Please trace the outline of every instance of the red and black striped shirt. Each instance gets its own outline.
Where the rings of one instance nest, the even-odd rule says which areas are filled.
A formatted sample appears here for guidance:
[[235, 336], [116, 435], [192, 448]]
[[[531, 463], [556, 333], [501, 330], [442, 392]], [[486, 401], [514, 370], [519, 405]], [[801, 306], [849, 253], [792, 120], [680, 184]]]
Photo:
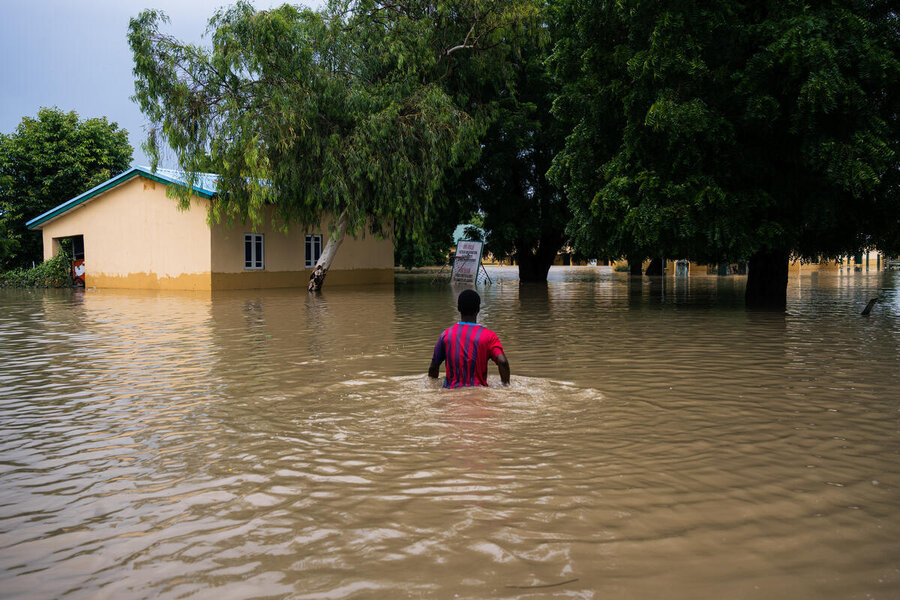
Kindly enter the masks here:
[[504, 350], [496, 333], [476, 323], [459, 322], [444, 331], [435, 345], [433, 360], [437, 365], [446, 360], [444, 387], [453, 388], [468, 386], [487, 386], [487, 360], [497, 358]]

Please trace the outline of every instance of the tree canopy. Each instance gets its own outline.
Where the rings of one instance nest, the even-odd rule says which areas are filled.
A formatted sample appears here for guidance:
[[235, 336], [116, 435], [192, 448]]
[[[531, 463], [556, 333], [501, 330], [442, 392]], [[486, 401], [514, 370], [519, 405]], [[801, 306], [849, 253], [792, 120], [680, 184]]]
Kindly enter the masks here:
[[518, 265], [520, 281], [545, 281], [549, 269], [566, 238], [566, 228], [570, 219], [568, 203], [560, 189], [548, 180], [547, 174], [554, 156], [563, 146], [565, 131], [550, 111], [557, 91], [557, 83], [547, 70], [546, 63], [551, 45], [549, 21], [545, 12], [541, 36], [533, 35], [526, 39], [519, 53], [511, 63], [511, 73], [505, 86], [496, 97], [489, 126], [481, 140], [483, 149], [479, 161], [466, 178], [470, 197], [484, 216], [484, 226], [488, 233], [487, 249], [496, 256], [514, 258]]
[[41, 262], [43, 258], [40, 232], [27, 231], [25, 222], [126, 170], [130, 165], [132, 154], [126, 131], [103, 117], [80, 120], [76, 112], [65, 112], [57, 108], [41, 108], [35, 118], [25, 116], [13, 134], [0, 134], [0, 268], [22, 267]]
[[441, 190], [448, 172], [469, 166], [479, 155], [478, 135], [485, 125], [473, 91], [459, 84], [459, 63], [467, 61], [466, 74], [481, 72], [486, 86], [501, 73], [515, 29], [534, 12], [525, 0], [454, 3], [362, 1], [332, 3], [319, 12], [287, 5], [261, 12], [243, 1], [219, 12], [209, 21], [210, 48], [184, 44], [159, 31], [166, 18], [158, 11], [146, 11], [131, 21], [129, 39], [135, 58], [136, 99], [153, 124], [147, 148], [155, 166], [164, 143], [171, 147], [189, 182], [197, 171], [212, 170], [220, 175], [218, 193], [210, 208], [211, 220], [262, 222], [267, 206], [273, 206], [277, 224], [315, 225], [326, 215], [336, 224], [340, 218], [352, 234], [368, 226], [381, 232], [391, 228], [413, 240], [422, 239], [446, 202]]
[[835, 1], [810, 4], [796, 1], [734, 2], [726, 0], [657, 4], [628, 0], [613, 3], [560, 0], [560, 36], [551, 63], [563, 87], [554, 112], [570, 126], [565, 148], [556, 158], [551, 177], [566, 189], [575, 216], [569, 230], [579, 248], [602, 255], [680, 256], [702, 261], [752, 260], [747, 299], [768, 265], [785, 263], [773, 288], [782, 290], [774, 303], [783, 303], [789, 253], [804, 257], [831, 256], [875, 246], [890, 252], [900, 245], [898, 174], [900, 167], [900, 65], [898, 15], [889, 1]]
[[413, 242], [398, 237], [397, 255], [403, 263], [426, 260], [454, 243], [450, 235], [454, 223], [475, 219], [488, 230], [486, 249], [496, 257], [515, 259], [521, 280], [545, 281], [549, 267], [566, 238], [565, 230], [570, 216], [565, 195], [545, 177], [554, 155], [563, 145], [564, 131], [550, 111], [558, 85], [546, 68], [546, 60], [552, 47], [552, 25], [547, 2], [539, 4], [538, 18], [522, 26], [513, 54], [508, 55], [505, 70], [486, 81], [481, 66], [466, 60], [455, 68], [454, 87], [472, 103], [479, 107], [485, 127], [479, 138], [481, 150], [477, 161], [468, 169], [455, 171], [447, 180], [442, 193], [451, 200], [450, 207], [457, 220], [433, 223], [428, 235], [432, 243]]

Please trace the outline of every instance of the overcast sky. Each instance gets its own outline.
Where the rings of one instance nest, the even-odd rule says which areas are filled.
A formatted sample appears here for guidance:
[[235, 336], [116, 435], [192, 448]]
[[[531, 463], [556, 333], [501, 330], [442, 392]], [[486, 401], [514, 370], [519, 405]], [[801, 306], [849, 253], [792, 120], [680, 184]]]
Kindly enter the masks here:
[[[126, 37], [129, 20], [145, 8], [161, 8], [171, 19], [165, 30], [183, 41], [201, 42], [208, 20], [219, 7], [230, 4], [229, 0], [0, 0], [0, 132], [12, 133], [25, 115], [35, 117], [39, 108], [56, 106], [65, 111], [75, 110], [82, 119], [102, 116], [128, 130], [131, 143], [134, 148], [134, 164], [148, 165], [149, 161], [140, 147], [143, 140], [145, 119], [130, 97], [134, 93], [131, 54]], [[251, 4], [260, 9], [281, 5], [285, 0], [253, 0]], [[321, 0], [297, 0], [290, 3], [321, 6]]]

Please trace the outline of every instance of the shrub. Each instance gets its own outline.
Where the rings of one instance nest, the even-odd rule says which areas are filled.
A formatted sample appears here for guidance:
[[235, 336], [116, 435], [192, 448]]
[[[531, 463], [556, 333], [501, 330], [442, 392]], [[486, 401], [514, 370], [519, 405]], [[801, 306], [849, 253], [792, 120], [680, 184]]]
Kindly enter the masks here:
[[52, 258], [30, 269], [19, 268], [0, 273], [0, 288], [23, 288], [27, 287], [44, 288], [54, 288], [71, 287], [73, 284], [71, 258], [65, 253], [61, 252]]

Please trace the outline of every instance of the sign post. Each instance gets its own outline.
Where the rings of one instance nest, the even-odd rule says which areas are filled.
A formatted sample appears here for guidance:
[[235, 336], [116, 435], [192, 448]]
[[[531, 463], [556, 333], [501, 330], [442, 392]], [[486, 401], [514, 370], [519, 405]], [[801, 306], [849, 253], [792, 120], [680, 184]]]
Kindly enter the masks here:
[[462, 240], [458, 240], [457, 245], [456, 254], [451, 275], [451, 283], [456, 283], [475, 286], [477, 280], [478, 273], [481, 263], [481, 259], [483, 243], [479, 241]]

